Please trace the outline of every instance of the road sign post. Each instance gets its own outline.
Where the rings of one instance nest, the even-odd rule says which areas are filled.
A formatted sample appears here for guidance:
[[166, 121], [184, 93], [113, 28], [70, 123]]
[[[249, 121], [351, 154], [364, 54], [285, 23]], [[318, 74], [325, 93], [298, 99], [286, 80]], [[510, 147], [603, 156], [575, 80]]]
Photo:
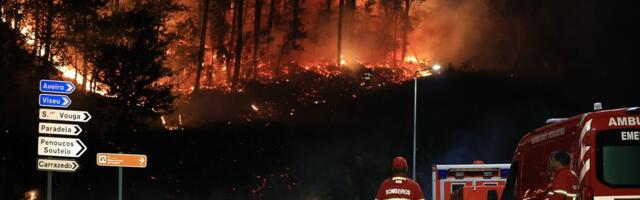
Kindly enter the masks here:
[[[52, 180], [53, 172], [73, 172], [77, 171], [80, 165], [77, 161], [64, 159], [54, 159], [50, 157], [68, 157], [77, 158], [81, 156], [87, 149], [80, 139], [74, 138], [46, 137], [42, 136], [38, 138], [38, 156], [48, 156], [48, 158], [38, 158], [36, 162], [37, 170], [47, 172], [47, 200], [52, 200]], [[52, 80], [40, 80], [39, 85], [39, 91], [43, 93], [38, 96], [39, 107], [66, 108], [70, 106], [72, 102], [70, 98], [66, 94], [70, 94], [74, 92], [76, 88], [73, 82]], [[40, 108], [38, 115], [40, 120], [55, 121], [80, 122], [87, 122], [91, 119], [91, 115], [87, 111], [66, 110], [50, 109]], [[70, 136], [78, 136], [82, 131], [79, 125], [73, 124], [67, 124], [40, 122], [38, 125], [38, 134]]]
[[146, 155], [134, 154], [124, 154], [120, 153], [116, 154], [112, 153], [98, 153], [96, 156], [96, 162], [98, 166], [107, 167], [118, 167], [118, 200], [122, 200], [123, 194], [122, 196], [123, 178], [123, 167], [136, 168], [146, 168], [148, 160]]
[[53, 172], [49, 171], [47, 173], [47, 200], [52, 200], [52, 173]]
[[123, 198], [123, 167], [118, 167], [118, 200], [122, 200]]

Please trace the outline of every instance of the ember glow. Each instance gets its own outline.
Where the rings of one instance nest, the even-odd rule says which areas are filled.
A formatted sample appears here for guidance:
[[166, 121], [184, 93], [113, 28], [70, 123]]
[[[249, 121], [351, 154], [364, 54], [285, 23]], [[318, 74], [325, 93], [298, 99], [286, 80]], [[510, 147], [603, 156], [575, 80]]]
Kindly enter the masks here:
[[36, 200], [40, 199], [39, 196], [39, 194], [37, 190], [29, 190], [31, 191], [27, 191], [24, 195], [24, 199], [27, 200]]
[[[252, 37], [254, 25], [253, 17], [245, 18], [241, 24], [246, 33], [243, 52], [240, 60], [233, 59], [233, 33], [229, 30], [221, 34], [211, 32], [206, 35], [203, 60], [196, 65], [201, 65], [203, 73], [200, 78], [199, 89], [208, 90], [220, 90], [228, 92], [242, 92], [242, 83], [248, 80], [256, 80], [265, 84], [284, 82], [299, 71], [313, 72], [326, 77], [346, 75], [353, 76], [353, 74], [345, 74], [345, 68], [357, 74], [363, 69], [373, 69], [374, 78], [387, 85], [400, 83], [413, 78], [414, 72], [432, 64], [436, 50], [452, 52], [430, 41], [426, 44], [424, 38], [430, 35], [422, 32], [429, 30], [445, 42], [451, 39], [442, 37], [432, 30], [435, 26], [431, 26], [420, 21], [421, 17], [430, 15], [434, 8], [448, 9], [445, 3], [438, 1], [430, 2], [412, 1], [408, 16], [410, 21], [403, 21], [404, 4], [394, 9], [386, 3], [363, 0], [355, 0], [355, 10], [346, 10], [343, 27], [342, 52], [339, 57], [339, 63], [335, 63], [336, 41], [337, 13], [332, 10], [330, 20], [323, 20], [324, 13], [312, 8], [326, 8], [324, 0], [302, 1], [299, 6], [306, 9], [301, 18], [300, 28], [309, 36], [294, 39], [301, 44], [299, 49], [290, 49], [282, 44], [287, 41], [289, 18], [282, 19], [265, 35], [260, 36], [257, 57], [253, 59], [251, 47], [255, 45]], [[190, 94], [194, 89], [194, 72], [197, 67], [181, 57], [184, 46], [196, 40], [195, 36], [174, 42], [165, 53], [169, 58], [166, 66], [174, 71], [174, 77], [168, 82], [176, 86], [174, 91], [180, 94]], [[81, 55], [67, 53], [77, 51], [70, 46], [65, 49], [52, 49], [53, 54], [67, 52], [66, 56], [54, 55], [52, 57], [63, 76], [78, 83], [82, 83], [85, 78], [92, 80], [91, 74], [83, 74], [78, 63], [84, 59]], [[192, 20], [196, 22], [201, 20], [199, 1], [184, 0], [179, 2], [186, 6], [187, 10], [173, 14], [172, 20], [167, 22], [169, 28], [175, 32], [179, 31], [179, 25]], [[31, 14], [26, 14], [19, 30], [25, 36], [27, 48], [39, 48], [38, 56], [42, 56], [43, 49], [36, 44], [37, 37], [33, 25], [36, 18]], [[233, 0], [228, 7], [217, 8], [209, 15], [222, 16], [224, 21], [213, 21], [206, 26], [234, 25]], [[95, 87], [87, 85], [88, 90], [105, 96], [109, 88], [97, 82]], [[407, 32], [406, 48], [399, 46], [402, 42], [403, 26], [408, 22], [415, 29]], [[288, 18], [293, 8], [283, 5], [277, 5], [275, 9]], [[230, 78], [232, 73], [239, 73], [240, 86], [233, 89]], [[436, 26], [439, 19], [451, 19], [446, 16], [431, 16]], [[264, 7], [261, 13], [264, 20], [270, 16], [269, 10]], [[390, 71], [384, 76], [376, 76], [377, 70]], [[264, 32], [268, 27], [265, 21], [261, 21], [260, 28]], [[241, 62], [238, 72], [233, 68], [236, 62]], [[338, 9], [337, 2], [332, 2], [331, 9]], [[272, 0], [263, 0], [265, 5], [271, 4]], [[248, 7], [255, 6], [253, 1], [248, 1]], [[246, 14], [256, 15], [250, 8]], [[455, 35], [457, 39], [468, 35]], [[222, 37], [223, 41], [218, 41], [214, 39]], [[121, 3], [127, 5], [128, 0]]]
[[[434, 50], [415, 47], [424, 44], [425, 39], [416, 37], [411, 29], [408, 33], [405, 49], [401, 47], [404, 22], [403, 18], [404, 4], [393, 10], [393, 6], [382, 1], [371, 4], [370, 0], [355, 0], [355, 11], [347, 10], [343, 22], [342, 51], [336, 64], [336, 52], [337, 2], [331, 2], [331, 18], [327, 20], [323, 10], [314, 8], [326, 8], [326, 3], [331, 1], [320, 0], [302, 1], [299, 6], [305, 9], [300, 25], [307, 37], [293, 39], [300, 43], [299, 49], [289, 49], [284, 44], [290, 31], [290, 22], [293, 6], [279, 2], [276, 7], [286, 19], [277, 22], [283, 26], [275, 26], [269, 30], [266, 21], [269, 16], [268, 5], [273, 1], [263, 0], [262, 20], [258, 27], [267, 34], [260, 35], [257, 55], [255, 59], [251, 48], [255, 45], [253, 36], [255, 23], [253, 17], [243, 18], [242, 26], [245, 33], [241, 61], [234, 60], [234, 33], [230, 31], [218, 36], [213, 33], [207, 33], [205, 43], [203, 62], [197, 64], [203, 68], [199, 83], [199, 90], [221, 90], [229, 92], [237, 92], [242, 90], [232, 89], [230, 74], [239, 73], [240, 85], [235, 87], [242, 87], [243, 80], [255, 80], [265, 84], [276, 84], [288, 81], [300, 71], [316, 73], [328, 78], [332, 76], [347, 76], [360, 77], [363, 69], [373, 69], [374, 78], [385, 85], [401, 83], [412, 78], [416, 71], [431, 65], [434, 59], [431, 55]], [[188, 94], [195, 89], [193, 85], [195, 65], [187, 62], [175, 62], [179, 64], [172, 67], [175, 71], [177, 91], [184, 94]], [[432, 26], [424, 26], [420, 20], [421, 16], [431, 14], [433, 8], [442, 5], [440, 1], [432, 2], [412, 1], [409, 15], [411, 26], [415, 28], [432, 29]], [[231, 5], [225, 9], [216, 10], [217, 14], [224, 17], [226, 26], [235, 26], [233, 18], [235, 1], [231, 1]], [[172, 22], [178, 24], [185, 19], [201, 20], [201, 12], [180, 13], [178, 18]], [[201, 11], [198, 1], [183, 1], [191, 11]], [[248, 15], [256, 15], [251, 6], [255, 6], [253, 1], [246, 1]], [[169, 54], [179, 53], [178, 47], [168, 50]], [[236, 62], [241, 62], [239, 71], [235, 72], [234, 66]], [[389, 71], [383, 76], [376, 76], [376, 71]], [[221, 22], [215, 21], [207, 26], [215, 26]], [[221, 43], [213, 38], [224, 38]], [[435, 49], [441, 46], [428, 45]], [[386, 17], [394, 20], [384, 20]]]
[[[338, 42], [338, 1], [315, 0], [299, 1], [285, 1], [263, 0], [262, 19], [258, 25], [252, 16], [256, 16], [254, 1], [246, 1], [245, 17], [240, 24], [234, 22], [235, 1], [212, 1], [204, 34], [200, 35], [202, 15], [201, 1], [191, 0], [179, 1], [187, 9], [173, 13], [166, 23], [168, 32], [181, 34], [181, 38], [174, 41], [163, 51], [166, 57], [164, 67], [172, 72], [172, 77], [159, 81], [158, 85], [172, 85], [174, 94], [186, 98], [196, 90], [232, 95], [246, 92], [248, 83], [267, 85], [287, 84], [299, 87], [293, 94], [300, 105], [323, 105], [333, 101], [326, 96], [327, 83], [340, 79], [346, 84], [354, 83], [364, 90], [379, 88], [400, 84], [415, 77], [417, 71], [428, 69], [436, 62], [454, 62], [458, 60], [447, 57], [465, 48], [466, 41], [458, 40], [476, 33], [442, 34], [476, 24], [457, 24], [453, 27], [442, 26], [441, 22], [448, 22], [452, 16], [435, 14], [434, 8], [449, 10], [451, 6], [439, 0], [429, 1], [412, 1], [406, 19], [404, 14], [407, 7], [404, 3], [396, 5], [383, 0], [370, 5], [371, 0], [357, 0], [354, 7], [345, 8], [345, 15], [342, 21], [342, 39]], [[65, 46], [53, 45], [51, 59], [62, 77], [75, 82], [78, 87], [99, 95], [113, 97], [108, 95], [109, 87], [95, 80], [92, 61], [72, 45]], [[270, 119], [276, 116], [294, 117], [300, 109], [295, 106], [288, 106], [289, 102], [281, 102], [268, 98], [247, 102], [248, 109], [237, 117], [245, 121], [260, 119]], [[17, 29], [24, 37], [26, 50], [35, 50], [37, 56], [43, 57], [42, 38], [43, 24], [36, 25], [34, 14], [27, 13]], [[178, 112], [174, 115], [165, 115], [159, 120], [166, 129], [177, 130], [182, 126], [182, 117], [187, 114]], [[64, 38], [63, 21], [56, 18], [53, 25], [59, 37]], [[100, 15], [109, 15], [114, 12], [109, 10], [116, 6], [111, 1], [101, 9]], [[204, 38], [201, 60], [193, 59], [194, 55], [198, 55], [199, 38]], [[270, 4], [274, 3], [279, 19], [270, 20]], [[129, 1], [120, 1], [120, 6], [128, 10], [134, 4]], [[349, 97], [357, 101], [358, 91], [347, 91]], [[303, 32], [303, 36], [292, 36], [293, 29]], [[242, 37], [241, 48], [236, 48], [238, 35]], [[242, 26], [243, 34], [236, 34], [236, 26]], [[329, 14], [326, 13], [326, 2], [331, 2]], [[454, 41], [455, 49], [447, 47], [450, 41]], [[254, 33], [257, 26], [261, 34], [256, 38]], [[427, 15], [432, 23], [421, 22]], [[473, 4], [464, 3], [465, 7], [479, 7]], [[464, 19], [478, 16], [464, 14]], [[40, 26], [40, 33], [36, 32], [35, 26]], [[294, 24], [294, 19], [300, 19], [299, 24]], [[297, 7], [299, 16], [293, 16]], [[310, 81], [300, 77], [312, 77]], [[441, 56], [443, 52], [448, 52], [446, 56]], [[404, 25], [412, 27], [405, 30]], [[339, 53], [337, 43], [341, 46]]]
[[404, 62], [409, 63], [418, 63], [419, 61], [417, 57], [413, 56], [408, 56], [404, 58]]
[[[55, 54], [51, 56], [51, 60], [53, 61], [55, 69], [59, 71], [62, 77], [75, 83], [76, 83], [76, 86], [81, 85], [85, 77], [88, 77], [87, 83], [93, 78], [88, 74], [84, 75], [78, 71], [78, 67], [77, 63], [78, 59], [85, 59], [76, 54], [75, 53], [74, 57], [64, 58], [60, 55], [55, 55]], [[25, 48], [30, 49], [38, 48], [40, 50], [36, 52], [36, 56], [42, 57], [44, 54], [44, 48], [36, 46], [36, 34], [34, 28], [29, 23], [24, 23], [22, 27], [19, 27], [20, 33], [24, 37], [26, 41]], [[91, 84], [86, 84], [85, 90], [107, 97], [114, 97], [107, 94], [108, 86], [99, 82], [95, 82], [93, 88]], [[52, 51], [62, 52], [64, 51], [69, 52], [78, 51], [70, 47], [66, 49], [53, 49]], [[27, 15], [26, 21], [34, 20], [33, 16]], [[75, 59], [75, 67], [71, 61], [72, 59]]]

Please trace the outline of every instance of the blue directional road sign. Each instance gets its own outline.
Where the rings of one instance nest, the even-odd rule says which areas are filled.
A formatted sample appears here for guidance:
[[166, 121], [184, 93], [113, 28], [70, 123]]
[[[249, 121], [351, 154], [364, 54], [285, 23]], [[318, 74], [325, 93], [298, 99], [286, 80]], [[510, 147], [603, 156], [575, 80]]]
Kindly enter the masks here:
[[71, 94], [76, 88], [73, 83], [66, 81], [45, 80], [40, 80], [40, 85], [39, 87], [41, 92], [50, 93]]
[[68, 96], [64, 95], [43, 94], [39, 94], [39, 105], [43, 107], [49, 107], [64, 108], [68, 107], [71, 103], [72, 102], [70, 98]]

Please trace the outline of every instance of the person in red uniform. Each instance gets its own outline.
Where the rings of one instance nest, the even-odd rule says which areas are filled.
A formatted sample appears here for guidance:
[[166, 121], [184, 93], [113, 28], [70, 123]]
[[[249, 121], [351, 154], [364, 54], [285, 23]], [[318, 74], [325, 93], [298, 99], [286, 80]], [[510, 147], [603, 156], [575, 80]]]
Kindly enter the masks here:
[[408, 169], [407, 161], [402, 157], [397, 157], [393, 159], [392, 169], [393, 173], [393, 177], [387, 179], [383, 181], [380, 187], [376, 196], [375, 200], [424, 200], [424, 195], [418, 183], [411, 179], [407, 177]]
[[578, 182], [576, 174], [573, 170], [570, 169], [571, 156], [567, 152], [563, 151], [554, 151], [549, 159], [549, 167], [554, 173], [552, 181], [548, 186], [547, 193], [547, 200], [574, 200], [577, 198], [578, 190]]

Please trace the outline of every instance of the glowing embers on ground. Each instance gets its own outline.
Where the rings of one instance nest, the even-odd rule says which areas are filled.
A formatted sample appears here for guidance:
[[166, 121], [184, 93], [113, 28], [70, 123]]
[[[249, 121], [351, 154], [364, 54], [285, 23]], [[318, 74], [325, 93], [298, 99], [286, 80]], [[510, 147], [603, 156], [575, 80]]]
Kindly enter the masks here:
[[[82, 84], [83, 80], [85, 77], [80, 73], [74, 67], [67, 65], [59, 65], [61, 66], [56, 66], [56, 69], [59, 70], [64, 78], [71, 80], [77, 85]], [[91, 90], [92, 84], [90, 84], [89, 78], [86, 83], [85, 90], [87, 91], [91, 91], [102, 96], [109, 97], [115, 97], [113, 96], [108, 94], [107, 92], [109, 87], [108, 86], [104, 84], [99, 82], [95, 82], [95, 90]], [[59, 59], [57, 56], [53, 56], [54, 63], [59, 61]]]
[[36, 200], [40, 199], [40, 195], [38, 190], [35, 189], [25, 192], [24, 197], [25, 200]]
[[419, 61], [417, 57], [415, 56], [406, 56], [403, 61], [407, 63], [419, 63]]
[[[166, 130], [173, 131], [179, 131], [184, 130], [183, 121], [183, 115], [181, 114], [177, 114], [177, 119], [174, 119], [168, 116], [166, 118], [165, 115], [163, 115], [161, 117], [161, 121], [163, 126]], [[167, 118], [171, 119], [168, 122]]]
[[250, 112], [244, 112], [241, 116], [242, 119], [247, 122], [251, 122], [255, 120], [261, 120], [270, 119], [274, 117], [276, 115], [280, 115], [280, 114], [277, 109], [276, 109], [278, 105], [276, 102], [268, 101], [264, 101], [260, 103], [253, 103], [249, 105]]
[[[273, 189], [274, 185], [278, 184], [286, 186], [287, 191], [294, 191], [297, 187], [297, 179], [289, 174], [290, 168], [286, 168], [280, 172], [272, 173], [266, 176], [256, 176], [256, 182], [254, 186], [250, 190], [250, 198], [248, 199], [254, 200], [263, 199], [264, 193], [268, 191]], [[237, 187], [232, 187], [231, 191], [235, 191]]]

